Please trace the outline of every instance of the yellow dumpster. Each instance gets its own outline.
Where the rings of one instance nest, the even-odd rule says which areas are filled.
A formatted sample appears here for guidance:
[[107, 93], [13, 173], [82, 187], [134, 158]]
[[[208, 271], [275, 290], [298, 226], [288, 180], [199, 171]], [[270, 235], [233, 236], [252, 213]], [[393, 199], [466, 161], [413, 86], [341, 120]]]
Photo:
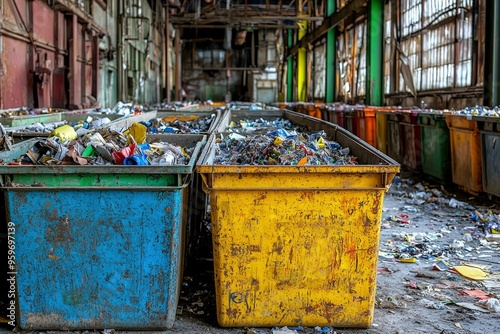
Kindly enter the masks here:
[[283, 116], [313, 131], [324, 130], [328, 138], [351, 150], [351, 154], [358, 157], [359, 165], [327, 166], [280, 166], [214, 165], [215, 139], [222, 134], [212, 134], [196, 168], [203, 178], [205, 191], [210, 195], [212, 226], [217, 315], [219, 324], [224, 327], [324, 326], [368, 328], [373, 320], [382, 207], [385, 193], [399, 169], [397, 162], [365, 144], [347, 131], [330, 123], [288, 111], [283, 111]]

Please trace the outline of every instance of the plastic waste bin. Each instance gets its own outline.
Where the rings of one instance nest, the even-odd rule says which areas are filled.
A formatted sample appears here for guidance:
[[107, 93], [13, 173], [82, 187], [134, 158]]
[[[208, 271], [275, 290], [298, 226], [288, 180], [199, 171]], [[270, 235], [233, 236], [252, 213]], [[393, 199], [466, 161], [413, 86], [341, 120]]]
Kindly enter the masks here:
[[[282, 116], [313, 131], [325, 130], [328, 138], [336, 141], [343, 147], [349, 147], [352, 154], [358, 157], [360, 165], [338, 166], [282, 166], [214, 165], [215, 141], [218, 134], [213, 134], [207, 143], [197, 166], [211, 200], [211, 207], [217, 316], [219, 324], [224, 327], [319, 326], [348, 327], [369, 327], [373, 319], [381, 216], [384, 194], [399, 168], [397, 163], [359, 140], [347, 131], [329, 123], [285, 110]], [[220, 130], [231, 121], [246, 116], [229, 113], [222, 120]]]
[[375, 108], [376, 134], [376, 145], [377, 149], [385, 154], [389, 153], [388, 152], [388, 146], [387, 148], [388, 143], [387, 139], [388, 133], [387, 129], [388, 113], [393, 111], [395, 109], [388, 107], [384, 107], [380, 108]]
[[421, 149], [422, 169], [423, 173], [440, 182], [446, 183], [451, 181], [451, 164], [450, 141], [450, 134], [443, 114], [437, 113], [430, 113], [422, 112], [418, 114], [418, 122], [421, 128]]
[[333, 122], [332, 112], [332, 107], [329, 105], [325, 105], [320, 107], [321, 112], [322, 120], [329, 122]]
[[[115, 329], [166, 329], [173, 326], [182, 279], [182, 264], [189, 185], [195, 162], [207, 137], [200, 135], [163, 135], [150, 137], [187, 147], [196, 147], [188, 165], [164, 166], [66, 166], [60, 165], [0, 166], [2, 178], [2, 190], [5, 196], [7, 221], [15, 224], [17, 288], [17, 324], [21, 329], [38, 330]], [[16, 144], [13, 151], [0, 154], [5, 161], [16, 159], [37, 141], [33, 139]]]
[[334, 111], [333, 118], [334, 116], [334, 122], [332, 123], [336, 124], [341, 127], [345, 128], [344, 115], [344, 110], [345, 106], [337, 106]]
[[402, 148], [402, 142], [400, 126], [399, 119], [399, 112], [394, 112], [387, 114], [387, 154], [391, 157], [397, 161], [401, 163], [403, 161]]
[[361, 125], [360, 123], [363, 116], [364, 106], [359, 105], [355, 105], [357, 106], [354, 106], [354, 112], [352, 116], [353, 131], [354, 132], [352, 133], [361, 138], [362, 135], [361, 130]]
[[482, 181], [483, 191], [490, 195], [500, 197], [500, 145], [496, 145], [498, 141], [500, 144], [500, 120], [495, 117], [474, 117], [477, 121], [480, 132], [481, 140], [482, 173]]
[[344, 121], [345, 129], [351, 133], [354, 134], [354, 120], [353, 122], [354, 114], [354, 108], [351, 106], [345, 106], [343, 110]]
[[376, 124], [375, 112], [376, 108], [372, 107], [365, 107], [362, 109], [357, 111], [357, 116], [359, 120], [359, 137], [364, 140], [370, 145], [374, 147], [378, 146], [377, 145]]
[[402, 143], [403, 164], [414, 171], [421, 169], [421, 133], [420, 126], [417, 121], [419, 110], [408, 110], [399, 112], [401, 131], [402, 131], [401, 135]]
[[470, 116], [453, 115], [447, 114], [445, 118], [448, 127], [450, 131], [450, 138], [452, 177], [452, 182], [465, 191], [475, 195], [483, 191], [482, 184], [481, 142], [480, 141], [480, 135], [477, 121]]

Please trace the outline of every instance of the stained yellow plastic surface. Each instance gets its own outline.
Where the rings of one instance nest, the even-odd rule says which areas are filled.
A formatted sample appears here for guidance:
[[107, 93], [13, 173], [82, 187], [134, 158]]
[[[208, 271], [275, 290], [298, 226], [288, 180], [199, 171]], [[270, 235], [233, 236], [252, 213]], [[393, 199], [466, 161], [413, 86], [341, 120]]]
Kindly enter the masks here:
[[127, 133], [131, 135], [134, 139], [136, 143], [141, 144], [145, 143], [147, 132], [147, 127], [142, 124], [135, 122], [127, 129], [128, 130], [124, 133]]
[[385, 191], [399, 169], [398, 165], [378, 166], [236, 166], [198, 165], [198, 172], [203, 176], [205, 189], [210, 195], [218, 324], [225, 327], [321, 326], [368, 328], [372, 323], [374, 310], [381, 213]]
[[[307, 51], [305, 47], [301, 47], [298, 51], [297, 56], [297, 97], [299, 101], [306, 101], [307, 93], [306, 88], [307, 90], [306, 84], [307, 85], [306, 79], [307, 73]], [[299, 26], [298, 35], [298, 39], [299, 41], [306, 35], [307, 31], [307, 21], [297, 21], [297, 25]], [[303, 16], [308, 16], [306, 15], [300, 15]]]
[[482, 269], [470, 266], [455, 266], [454, 269], [463, 276], [470, 279], [475, 280], [483, 280], [488, 278], [488, 274], [482, 270]]
[[445, 119], [450, 131], [451, 165], [452, 165], [452, 177], [453, 183], [457, 185], [464, 190], [472, 194], [477, 194], [483, 191], [482, 184], [482, 170], [481, 147], [480, 136], [477, 121], [468, 119], [464, 116], [447, 114]]
[[49, 135], [49, 137], [53, 137], [53, 136], [57, 137], [62, 141], [69, 141], [73, 140], [77, 138], [77, 134], [73, 127], [69, 125], [63, 125], [59, 127], [58, 127], [52, 131]]
[[387, 149], [387, 114], [383, 112], [379, 111], [377, 111], [375, 116], [376, 118], [376, 123], [377, 145], [377, 149], [384, 153], [385, 154], [387, 154], [388, 150]]

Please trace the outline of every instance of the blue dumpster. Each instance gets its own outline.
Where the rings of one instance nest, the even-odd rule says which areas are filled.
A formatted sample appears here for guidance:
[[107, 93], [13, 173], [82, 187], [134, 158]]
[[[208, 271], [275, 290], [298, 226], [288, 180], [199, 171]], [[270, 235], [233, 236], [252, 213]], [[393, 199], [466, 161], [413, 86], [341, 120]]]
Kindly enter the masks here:
[[[185, 147], [195, 147], [189, 165], [165, 166], [47, 166], [41, 165], [17, 166], [1, 165], [0, 170], [6, 206], [6, 219], [15, 225], [17, 288], [17, 325], [20, 329], [41, 330], [66, 330], [111, 328], [124, 330], [141, 329], [158, 330], [173, 327], [182, 278], [183, 254], [189, 187], [194, 165], [206, 137], [201, 135], [150, 135], [149, 139], [155, 138]], [[34, 139], [14, 145], [14, 151], [0, 153], [4, 161], [15, 159], [25, 152]]]

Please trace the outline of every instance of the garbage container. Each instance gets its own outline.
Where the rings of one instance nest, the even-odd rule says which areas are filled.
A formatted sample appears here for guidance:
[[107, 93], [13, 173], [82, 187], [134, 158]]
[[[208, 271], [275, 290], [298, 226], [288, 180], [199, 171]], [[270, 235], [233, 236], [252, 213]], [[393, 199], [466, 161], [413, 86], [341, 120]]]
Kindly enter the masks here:
[[[87, 126], [88, 129], [95, 129], [111, 125], [115, 122], [126, 118], [130, 116], [115, 114], [107, 114], [95, 112], [71, 111], [52, 114], [50, 114], [50, 120], [46, 117], [31, 117], [31, 123], [27, 124], [10, 127], [5, 128], [15, 143], [36, 137], [47, 137], [52, 130], [57, 127], [65, 124], [74, 125], [74, 127], [78, 127], [78, 123], [82, 125], [89, 119]], [[43, 128], [34, 126], [33, 123], [43, 123]]]
[[[349, 149], [358, 158], [360, 165], [331, 166], [233, 165], [214, 165], [215, 141], [220, 134], [213, 134], [207, 143], [197, 168], [203, 179], [211, 200], [211, 207], [217, 316], [219, 324], [224, 327], [319, 326], [348, 327], [370, 327], [373, 318], [381, 215], [385, 191], [400, 167], [396, 162], [370, 147], [342, 128], [307, 116], [285, 111], [281, 116], [312, 131], [325, 130], [328, 138]], [[238, 119], [242, 115], [232, 114], [222, 119], [220, 130], [232, 120]]]
[[480, 131], [481, 139], [482, 175], [483, 175], [482, 180], [483, 191], [490, 195], [500, 197], [500, 145], [496, 145], [497, 141], [500, 142], [500, 123], [498, 118], [494, 117], [475, 117]]
[[351, 133], [354, 134], [354, 120], [353, 122], [354, 115], [354, 111], [355, 113], [354, 107], [350, 106], [345, 106], [343, 110], [344, 121], [345, 129]]
[[387, 127], [388, 117], [388, 113], [393, 111], [395, 109], [388, 107], [381, 107], [375, 109], [376, 131], [376, 146], [378, 150], [385, 154], [388, 154], [388, 142], [387, 138], [388, 134]]
[[470, 116], [466, 116], [447, 114], [445, 118], [448, 127], [450, 131], [450, 138], [452, 177], [452, 182], [465, 191], [475, 195], [483, 191], [482, 184], [481, 142], [480, 141], [480, 135], [477, 121]]
[[332, 111], [333, 113], [332, 106], [330, 105], [325, 105], [321, 107], [320, 106], [321, 111], [321, 115], [323, 120], [331, 123], [333, 122]]
[[376, 107], [365, 107], [362, 109], [357, 111], [357, 116], [359, 119], [359, 137], [367, 142], [370, 146], [377, 147], [376, 121], [375, 114]]
[[443, 114], [439, 113], [432, 113], [422, 112], [418, 114], [418, 122], [421, 128], [421, 149], [422, 169], [423, 173], [440, 182], [446, 183], [451, 181], [451, 164], [450, 141], [450, 134]]
[[[16, 288], [17, 326], [25, 330], [130, 329], [165, 329], [173, 326], [182, 279], [182, 261], [189, 185], [195, 162], [207, 136], [197, 135], [148, 136], [151, 140], [155, 138], [185, 147], [195, 147], [189, 164], [172, 166], [96, 166], [42, 165], [0, 166], [2, 189], [5, 195], [7, 221], [15, 224]], [[33, 139], [16, 144], [13, 151], [0, 153], [5, 161], [16, 159], [37, 141]]]
[[403, 161], [402, 146], [402, 142], [399, 119], [399, 114], [401, 113], [395, 111], [391, 113], [387, 114], [387, 154], [391, 157], [397, 161], [401, 163]]
[[5, 110], [0, 110], [0, 123], [7, 127], [21, 126], [26, 125], [30, 125], [37, 122], [42, 123], [57, 122], [61, 120], [61, 116], [60, 113], [64, 112], [64, 110], [57, 110], [54, 112], [49, 113], [35, 114], [16, 116], [5, 116], [10, 113]]
[[345, 106], [341, 105], [340, 105], [336, 107], [333, 114], [334, 120], [334, 122], [333, 123], [338, 125], [339, 126], [345, 128], [344, 115], [344, 110]]
[[361, 119], [363, 116], [364, 106], [359, 105], [355, 105], [357, 106], [354, 106], [354, 112], [352, 116], [353, 128], [353, 134], [361, 138], [362, 137], [361, 128]]
[[421, 169], [421, 133], [420, 126], [417, 121], [419, 110], [407, 110], [399, 112], [400, 120], [400, 131], [402, 131], [401, 137], [402, 141], [403, 165], [404, 165], [415, 171]]

